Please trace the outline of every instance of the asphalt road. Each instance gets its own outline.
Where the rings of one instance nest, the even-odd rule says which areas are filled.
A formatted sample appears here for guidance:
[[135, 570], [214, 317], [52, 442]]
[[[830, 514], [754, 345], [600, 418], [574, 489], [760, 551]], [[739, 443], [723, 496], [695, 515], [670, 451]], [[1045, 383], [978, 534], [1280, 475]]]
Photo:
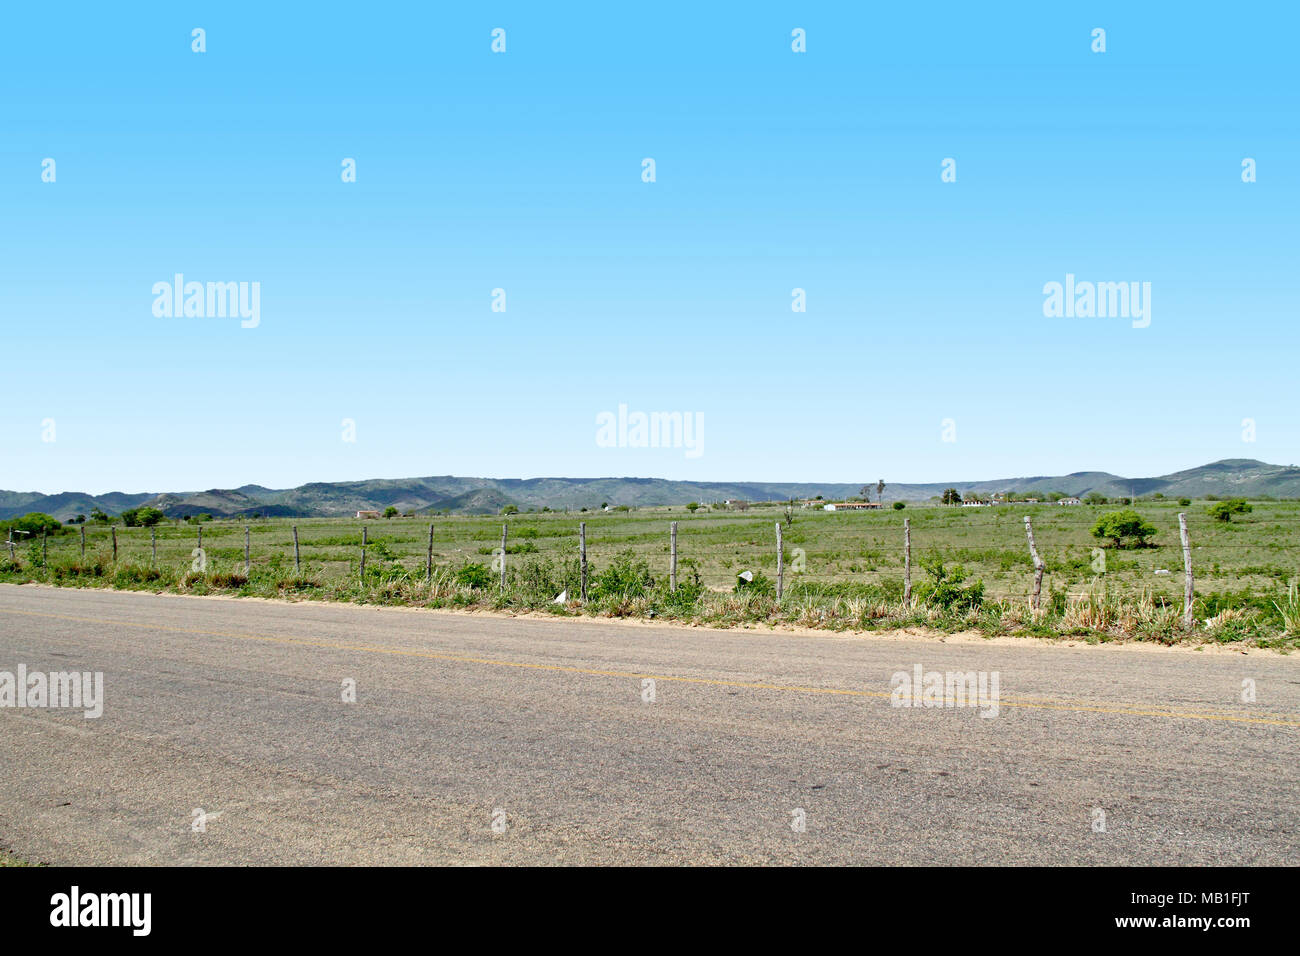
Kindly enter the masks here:
[[[605, 864], [750, 863], [773, 864], [1291, 864], [1300, 863], [1300, 656], [775, 633], [476, 616], [423, 611], [0, 586], [0, 671], [103, 671], [105, 704], [98, 720], [67, 709], [0, 707], [0, 844], [27, 860], [59, 864]], [[891, 707], [891, 674], [922, 669], [997, 672], [1001, 702], [996, 717], [981, 717], [979, 708]], [[1256, 703], [1241, 701], [1245, 679], [1255, 682]], [[355, 680], [356, 702], [343, 701], [344, 680]], [[654, 679], [654, 702], [645, 701], [645, 678]]]

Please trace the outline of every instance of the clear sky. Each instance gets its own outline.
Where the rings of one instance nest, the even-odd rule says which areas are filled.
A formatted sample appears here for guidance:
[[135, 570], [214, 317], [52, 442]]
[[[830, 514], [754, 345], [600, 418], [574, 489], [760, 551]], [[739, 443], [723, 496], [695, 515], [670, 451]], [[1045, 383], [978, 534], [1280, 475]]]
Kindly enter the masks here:
[[[158, 491], [438, 474], [502, 477], [631, 475], [703, 480], [956, 481], [1097, 469], [1145, 477], [1233, 456], [1291, 464], [1296, 454], [1300, 125], [1296, 4], [1097, 3], [367, 4], [288, 8], [264, 2], [8, 5], [0, 25], [0, 305], [5, 387], [0, 409], [0, 489]], [[155, 316], [153, 286], [180, 273], [190, 282], [260, 282], [258, 326], [244, 329], [238, 318]], [[1044, 316], [1044, 284], [1076, 280], [1151, 283], [1150, 326], [1136, 329], [1127, 317]], [[621, 406], [702, 418], [700, 450], [601, 446], [596, 418]], [[792, 312], [792, 289], [805, 289], [807, 312]], [[206, 53], [192, 52], [192, 29], [205, 29]], [[491, 51], [494, 27], [506, 30], [505, 53]], [[806, 30], [806, 53], [791, 50], [793, 29]], [[944, 159], [956, 160], [956, 182], [940, 181]], [[1244, 158], [1255, 159], [1257, 182], [1242, 182]], [[356, 182], [342, 182], [343, 159], [356, 160]], [[1106, 52], [1093, 53], [1093, 29], [1105, 29]], [[655, 182], [643, 182], [643, 158], [655, 159]], [[505, 289], [506, 311], [493, 312], [493, 289]]]

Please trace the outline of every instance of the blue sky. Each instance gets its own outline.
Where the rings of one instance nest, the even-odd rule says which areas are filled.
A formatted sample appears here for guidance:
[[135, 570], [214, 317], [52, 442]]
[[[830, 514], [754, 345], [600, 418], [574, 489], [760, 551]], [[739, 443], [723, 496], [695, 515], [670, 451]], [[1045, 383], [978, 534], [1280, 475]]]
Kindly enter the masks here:
[[[0, 487], [44, 491], [172, 490], [436, 474], [504, 477], [637, 475], [701, 480], [938, 481], [1099, 470], [1144, 477], [1228, 457], [1297, 461], [1297, 108], [1296, 7], [1265, 4], [1242, 11], [1206, 4], [950, 4], [583, 5], [381, 5], [293, 12], [262, 3], [8, 8], [0, 32], [0, 308], [7, 389], [0, 407]], [[1136, 330], [1126, 318], [1045, 318], [1043, 286], [1070, 273], [1082, 280], [1151, 282], [1151, 326]], [[260, 321], [154, 316], [152, 286], [178, 273], [198, 282], [260, 282]], [[619, 407], [701, 415], [703, 450], [599, 447], [595, 417]], [[1241, 182], [1243, 158], [1256, 159], [1258, 182]], [[807, 53], [791, 52], [792, 29], [806, 30]], [[341, 182], [342, 159], [356, 159], [357, 182]], [[793, 288], [806, 289], [807, 312], [791, 312]], [[946, 157], [957, 160], [957, 182], [939, 180]], [[191, 52], [193, 28], [206, 30], [206, 53]], [[506, 29], [506, 53], [490, 51], [495, 27]], [[506, 289], [506, 312], [492, 312], [492, 289]], [[1106, 29], [1106, 53], [1091, 52], [1095, 27]], [[641, 181], [644, 157], [656, 160], [656, 182]], [[44, 158], [56, 160], [56, 182], [41, 182]]]

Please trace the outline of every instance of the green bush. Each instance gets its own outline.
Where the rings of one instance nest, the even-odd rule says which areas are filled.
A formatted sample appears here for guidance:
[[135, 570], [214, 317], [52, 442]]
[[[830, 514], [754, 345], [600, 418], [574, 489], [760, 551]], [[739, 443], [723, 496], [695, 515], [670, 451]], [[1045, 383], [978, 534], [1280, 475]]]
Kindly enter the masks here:
[[479, 589], [485, 589], [491, 587], [494, 582], [494, 576], [487, 566], [467, 561], [454, 571], [454, 580], [458, 586]]
[[607, 568], [594, 577], [591, 596], [596, 599], [611, 597], [643, 597], [655, 587], [655, 581], [645, 560], [638, 558], [632, 549], [627, 549], [619, 554]]
[[1146, 521], [1135, 511], [1127, 509], [1107, 513], [1101, 516], [1090, 531], [1094, 537], [1110, 539], [1116, 548], [1125, 547], [1128, 540], [1135, 547], [1145, 546], [1146, 539], [1156, 534], [1157, 529]]
[[58, 534], [62, 526], [58, 520], [46, 513], [32, 512], [0, 524], [0, 532], [7, 539], [11, 530], [15, 532], [14, 537], [16, 541], [27, 536], [39, 538], [42, 533]]
[[747, 581], [743, 578], [738, 578], [734, 593], [753, 593], [762, 595], [775, 596], [775, 584], [761, 572], [754, 572], [752, 580]]
[[920, 564], [930, 577], [929, 581], [920, 582], [913, 593], [917, 601], [950, 611], [962, 611], [981, 607], [984, 596], [984, 582], [978, 579], [963, 587], [968, 575], [960, 564], [950, 569], [946, 568], [941, 561], [922, 559]]
[[1234, 498], [1211, 505], [1207, 510], [1208, 515], [1218, 521], [1229, 523], [1233, 514], [1243, 514], [1250, 513], [1254, 508], [1243, 498]]

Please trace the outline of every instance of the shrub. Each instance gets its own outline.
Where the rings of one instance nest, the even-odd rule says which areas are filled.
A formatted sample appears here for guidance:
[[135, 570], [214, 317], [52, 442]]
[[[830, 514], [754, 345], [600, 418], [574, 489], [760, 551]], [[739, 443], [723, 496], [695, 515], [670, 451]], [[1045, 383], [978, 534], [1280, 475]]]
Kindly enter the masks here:
[[1207, 510], [1207, 514], [1216, 520], [1226, 523], [1231, 521], [1232, 514], [1243, 514], [1250, 513], [1254, 508], [1243, 498], [1234, 498], [1211, 505]]
[[959, 564], [948, 570], [941, 561], [921, 559], [920, 564], [930, 577], [928, 581], [921, 582], [915, 590], [914, 595], [918, 601], [949, 611], [964, 611], [981, 607], [984, 596], [984, 583], [978, 579], [966, 586], [962, 586], [968, 576], [964, 568]]
[[494, 582], [493, 574], [484, 564], [467, 562], [455, 570], [454, 577], [455, 582], [458, 586], [479, 589], [491, 587]]
[[1125, 547], [1125, 540], [1132, 541], [1132, 546], [1141, 547], [1146, 544], [1146, 539], [1154, 535], [1157, 529], [1146, 521], [1135, 511], [1126, 509], [1107, 513], [1099, 517], [1091, 531], [1093, 537], [1110, 539], [1116, 548]]
[[752, 579], [748, 581], [743, 578], [738, 578], [734, 593], [748, 593], [771, 596], [775, 596], [775, 584], [761, 572], [754, 572]]
[[905, 507], [905, 503], [901, 501], [895, 501], [892, 506], [894, 510], [903, 510]]
[[1191, 502], [1191, 498], [1184, 498], [1186, 497], [1178, 499], [1179, 506], [1184, 507], [1190, 506]]
[[655, 582], [646, 560], [638, 559], [632, 548], [619, 553], [609, 567], [595, 576], [591, 593], [594, 598], [617, 597], [641, 597], [654, 588]]
[[39, 538], [42, 533], [55, 534], [59, 532], [61, 524], [57, 519], [45, 513], [33, 512], [13, 519], [0, 525], [0, 532], [7, 536], [10, 531], [26, 533], [22, 535], [15, 534], [15, 538], [28, 535], [34, 538]]

